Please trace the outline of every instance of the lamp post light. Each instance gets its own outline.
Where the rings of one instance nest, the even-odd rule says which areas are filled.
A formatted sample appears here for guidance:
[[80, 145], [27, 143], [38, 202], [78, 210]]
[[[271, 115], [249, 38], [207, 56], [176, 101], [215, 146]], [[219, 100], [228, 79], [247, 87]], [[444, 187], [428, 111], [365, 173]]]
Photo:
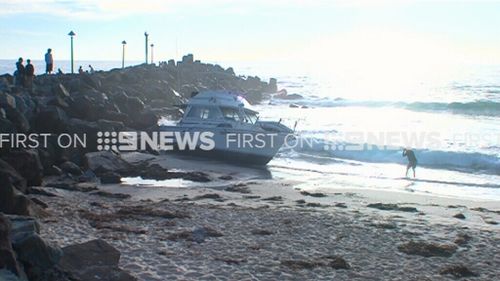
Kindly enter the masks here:
[[151, 64], [155, 63], [154, 62], [154, 44], [152, 44], [150, 45], [151, 49]]
[[122, 42], [122, 69], [124, 68], [125, 52], [125, 46], [127, 43], [124, 39]]
[[145, 59], [147, 65], [148, 62], [148, 38], [149, 34], [146, 32], [144, 33], [145, 37]]
[[72, 31], [71, 31], [67, 34], [70, 36], [71, 40], [71, 72], [73, 75], [74, 71], [74, 60], [73, 43], [73, 38], [76, 34]]

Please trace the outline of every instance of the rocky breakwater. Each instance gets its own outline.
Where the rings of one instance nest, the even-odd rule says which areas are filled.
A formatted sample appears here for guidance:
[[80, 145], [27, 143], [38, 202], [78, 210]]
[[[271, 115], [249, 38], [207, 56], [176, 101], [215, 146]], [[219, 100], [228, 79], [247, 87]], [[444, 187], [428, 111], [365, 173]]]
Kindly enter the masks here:
[[[104, 264], [76, 263], [75, 248], [68, 248], [72, 256], [65, 259], [65, 249], [60, 249], [55, 245], [47, 245], [38, 235], [40, 224], [36, 221], [50, 217], [46, 203], [29, 195], [33, 193], [53, 196], [42, 187], [46, 186], [87, 192], [95, 189], [100, 180], [107, 183], [118, 182], [122, 176], [139, 176], [156, 179], [183, 178], [198, 181], [209, 181], [208, 176], [202, 173], [169, 172], [158, 166], [134, 166], [120, 160], [120, 156], [113, 152], [97, 152], [97, 131], [121, 131], [154, 130], [160, 117], [169, 115], [176, 116], [180, 113], [177, 105], [184, 103], [194, 92], [206, 90], [228, 90], [244, 94], [251, 102], [259, 102], [263, 92], [276, 92], [276, 80], [272, 78], [269, 84], [256, 77], [236, 76], [232, 68], [225, 69], [218, 65], [196, 62], [191, 54], [176, 63], [172, 60], [159, 66], [145, 65], [92, 73], [74, 74], [42, 75], [35, 78], [33, 90], [14, 85], [12, 75], [0, 75], [0, 280], [67, 280], [72, 275], [81, 280], [89, 280], [103, 272], [112, 274], [101, 280], [134, 280], [117, 267], [119, 254], [103, 241], [96, 241], [80, 246], [95, 251], [81, 258], [97, 255], [101, 252], [110, 254], [112, 262]], [[85, 136], [85, 145], [63, 147], [58, 137], [63, 134]]]

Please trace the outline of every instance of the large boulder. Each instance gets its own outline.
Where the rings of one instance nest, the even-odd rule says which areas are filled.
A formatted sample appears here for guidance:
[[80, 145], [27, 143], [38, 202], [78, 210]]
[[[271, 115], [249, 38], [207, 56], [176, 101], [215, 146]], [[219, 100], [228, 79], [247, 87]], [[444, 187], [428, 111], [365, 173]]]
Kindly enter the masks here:
[[[12, 248], [11, 243], [9, 237], [11, 229], [11, 224], [7, 217], [0, 213], [0, 269], [5, 269], [13, 273], [17, 276], [19, 276], [21, 272], [19, 265], [16, 260], [16, 256]], [[1, 276], [0, 274], [0, 280], [4, 280]]]
[[66, 278], [62, 278], [63, 274], [55, 267], [61, 258], [62, 252], [59, 247], [49, 244], [40, 238], [39, 234], [40, 230], [40, 226], [34, 218], [25, 216], [19, 216], [9, 215], [8, 217], [11, 223], [10, 240], [17, 257], [18, 262], [22, 263], [25, 272], [28, 280], [69, 280]]
[[110, 172], [115, 172], [120, 174], [125, 173], [131, 173], [131, 165], [120, 157], [119, 155], [110, 151], [101, 151], [99, 152], [94, 152], [86, 153], [85, 156], [84, 164], [86, 168], [91, 170], [98, 176], [106, 174]]
[[17, 254], [20, 261], [28, 268], [32, 271], [39, 272], [47, 270], [57, 265], [62, 255], [61, 249], [54, 245], [50, 245], [43, 240], [37, 233], [27, 232], [21, 237], [16, 240], [18, 241], [13, 241], [13, 247]]
[[39, 186], [42, 184], [43, 172], [43, 167], [40, 160], [37, 150], [22, 150], [12, 150], [7, 154], [3, 156], [3, 159], [13, 167], [20, 175], [26, 179], [28, 186]]
[[118, 265], [121, 253], [105, 241], [100, 239], [98, 239], [79, 244], [71, 245], [62, 249], [64, 254], [58, 266], [63, 270], [71, 273], [77, 278], [82, 281], [100, 281], [104, 280], [111, 281], [129, 281], [137, 280], [136, 278], [119, 268]]
[[65, 111], [59, 107], [55, 106], [47, 106], [41, 108], [39, 113], [36, 116], [34, 120], [34, 126], [37, 131], [47, 133], [67, 133], [67, 127], [68, 119], [67, 115]]
[[7, 214], [30, 215], [30, 201], [27, 197], [22, 194], [13, 186], [11, 181], [7, 173], [0, 171], [0, 211]]
[[26, 181], [10, 164], [5, 161], [1, 159], [0, 160], [0, 179], [5, 176], [5, 181], [9, 182], [11, 184], [17, 189], [22, 192], [25, 193], [27, 192], [27, 185]]

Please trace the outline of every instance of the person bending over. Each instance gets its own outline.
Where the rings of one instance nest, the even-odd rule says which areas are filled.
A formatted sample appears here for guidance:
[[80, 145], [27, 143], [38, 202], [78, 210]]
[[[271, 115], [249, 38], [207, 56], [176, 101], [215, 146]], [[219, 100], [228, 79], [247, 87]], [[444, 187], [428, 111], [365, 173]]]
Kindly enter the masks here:
[[408, 177], [408, 172], [411, 167], [412, 167], [414, 179], [416, 176], [415, 171], [417, 164], [417, 159], [413, 150], [404, 148], [403, 151], [403, 157], [405, 157], [406, 156], [409, 162], [407, 166], [406, 173], [406, 177]]

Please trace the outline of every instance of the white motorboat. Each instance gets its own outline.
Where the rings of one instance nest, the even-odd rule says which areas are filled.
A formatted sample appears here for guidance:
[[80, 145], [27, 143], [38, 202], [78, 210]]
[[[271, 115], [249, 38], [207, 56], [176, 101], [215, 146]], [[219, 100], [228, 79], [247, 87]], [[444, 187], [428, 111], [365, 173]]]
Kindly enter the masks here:
[[185, 107], [184, 115], [178, 123], [173, 126], [160, 126], [160, 131], [167, 132], [188, 133], [192, 136], [199, 135], [195, 139], [196, 145], [195, 149], [190, 149], [184, 144], [180, 145], [179, 139], [173, 141], [177, 151], [196, 154], [227, 161], [235, 162], [246, 165], [250, 164], [265, 165], [273, 158], [286, 141], [293, 139], [293, 130], [278, 122], [259, 120], [258, 113], [251, 109], [250, 105], [242, 96], [226, 91], [206, 91], [197, 94], [189, 100]]

